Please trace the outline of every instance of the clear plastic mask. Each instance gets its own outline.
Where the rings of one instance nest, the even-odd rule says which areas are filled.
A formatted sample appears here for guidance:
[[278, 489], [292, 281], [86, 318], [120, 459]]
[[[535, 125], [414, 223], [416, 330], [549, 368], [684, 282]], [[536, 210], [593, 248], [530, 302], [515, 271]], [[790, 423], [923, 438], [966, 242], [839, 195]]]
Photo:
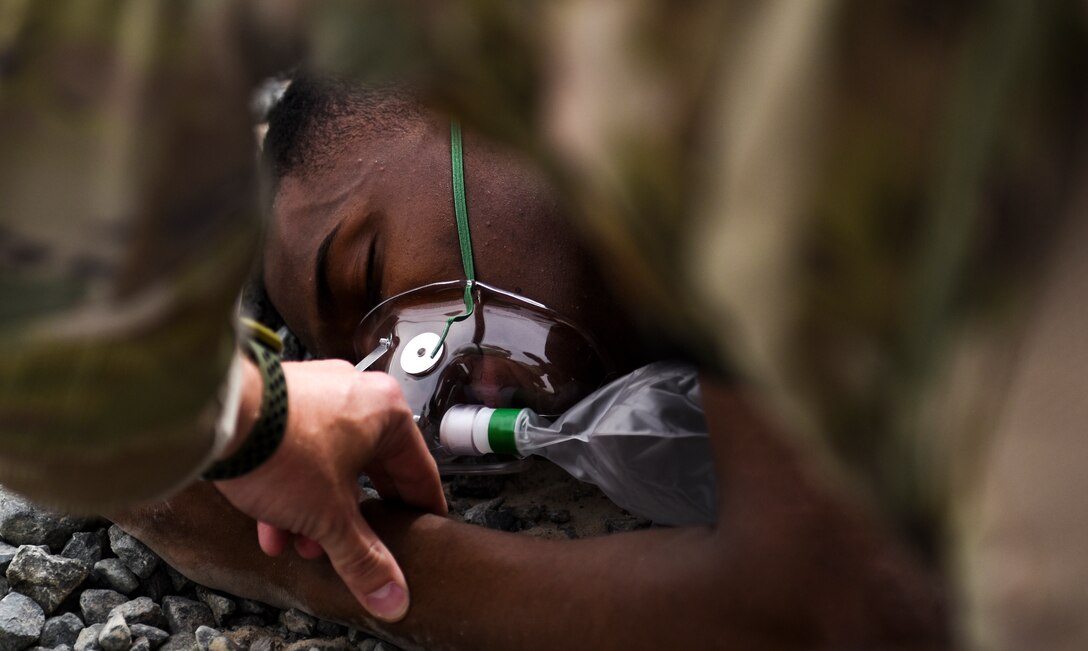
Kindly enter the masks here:
[[544, 305], [481, 283], [474, 284], [475, 313], [467, 319], [453, 324], [436, 354], [431, 355], [448, 318], [464, 311], [464, 281], [452, 281], [423, 286], [390, 298], [374, 308], [362, 319], [354, 335], [355, 352], [365, 370], [384, 371], [397, 379], [427, 443], [443, 473], [492, 473], [517, 471], [524, 462], [510, 457], [462, 458], [450, 454], [439, 444], [438, 427], [447, 408], [459, 404], [481, 404], [490, 407], [529, 408], [543, 415], [559, 415], [612, 377], [614, 369], [603, 351], [583, 329]]

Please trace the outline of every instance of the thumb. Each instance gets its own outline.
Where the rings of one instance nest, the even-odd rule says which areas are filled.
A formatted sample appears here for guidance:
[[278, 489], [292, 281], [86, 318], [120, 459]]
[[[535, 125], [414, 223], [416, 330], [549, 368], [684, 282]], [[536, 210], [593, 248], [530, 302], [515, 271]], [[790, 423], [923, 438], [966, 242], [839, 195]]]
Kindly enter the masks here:
[[353, 517], [349, 517], [343, 526], [337, 528], [325, 539], [316, 541], [323, 547], [338, 575], [362, 606], [373, 616], [383, 621], [394, 622], [403, 618], [408, 609], [409, 601], [405, 578], [392, 555], [356, 510]]

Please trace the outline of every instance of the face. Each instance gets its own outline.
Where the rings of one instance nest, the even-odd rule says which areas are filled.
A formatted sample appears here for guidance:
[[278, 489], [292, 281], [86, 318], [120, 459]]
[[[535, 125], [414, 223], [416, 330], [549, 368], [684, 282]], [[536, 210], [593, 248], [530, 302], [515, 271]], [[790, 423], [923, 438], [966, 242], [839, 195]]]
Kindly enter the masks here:
[[[342, 147], [322, 169], [304, 175], [292, 174], [281, 179], [273, 207], [273, 225], [265, 260], [265, 281], [269, 295], [289, 327], [315, 356], [358, 360], [352, 337], [362, 317], [382, 300], [427, 284], [464, 278], [453, 207], [448, 117], [433, 114], [394, 134], [365, 136], [364, 141]], [[527, 161], [467, 130], [464, 134], [464, 163], [468, 210], [477, 280], [542, 303], [593, 334], [622, 367], [634, 356], [625, 319], [586, 251], [575, 238], [555, 194]]]

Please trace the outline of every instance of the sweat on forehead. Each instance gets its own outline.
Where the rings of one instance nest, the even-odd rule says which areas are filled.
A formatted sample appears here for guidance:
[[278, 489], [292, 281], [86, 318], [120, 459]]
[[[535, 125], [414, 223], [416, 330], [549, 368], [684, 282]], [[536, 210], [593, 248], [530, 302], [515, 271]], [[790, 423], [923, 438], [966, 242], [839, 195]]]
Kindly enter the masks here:
[[303, 74], [293, 80], [280, 100], [269, 113], [268, 130], [264, 143], [263, 156], [275, 182], [292, 173], [304, 175], [333, 166], [333, 157], [343, 143], [353, 142], [366, 135], [402, 132], [422, 117], [423, 113], [418, 97], [406, 86], [370, 86], [348, 81]]

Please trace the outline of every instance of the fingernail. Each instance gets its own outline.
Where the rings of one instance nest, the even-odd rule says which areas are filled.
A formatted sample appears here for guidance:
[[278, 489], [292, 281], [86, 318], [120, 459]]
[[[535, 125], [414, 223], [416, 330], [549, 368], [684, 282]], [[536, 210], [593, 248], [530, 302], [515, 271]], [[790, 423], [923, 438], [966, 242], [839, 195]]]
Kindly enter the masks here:
[[406, 590], [395, 582], [390, 582], [381, 588], [365, 596], [363, 604], [370, 613], [380, 619], [390, 622], [397, 621], [403, 617], [408, 608], [408, 599]]

